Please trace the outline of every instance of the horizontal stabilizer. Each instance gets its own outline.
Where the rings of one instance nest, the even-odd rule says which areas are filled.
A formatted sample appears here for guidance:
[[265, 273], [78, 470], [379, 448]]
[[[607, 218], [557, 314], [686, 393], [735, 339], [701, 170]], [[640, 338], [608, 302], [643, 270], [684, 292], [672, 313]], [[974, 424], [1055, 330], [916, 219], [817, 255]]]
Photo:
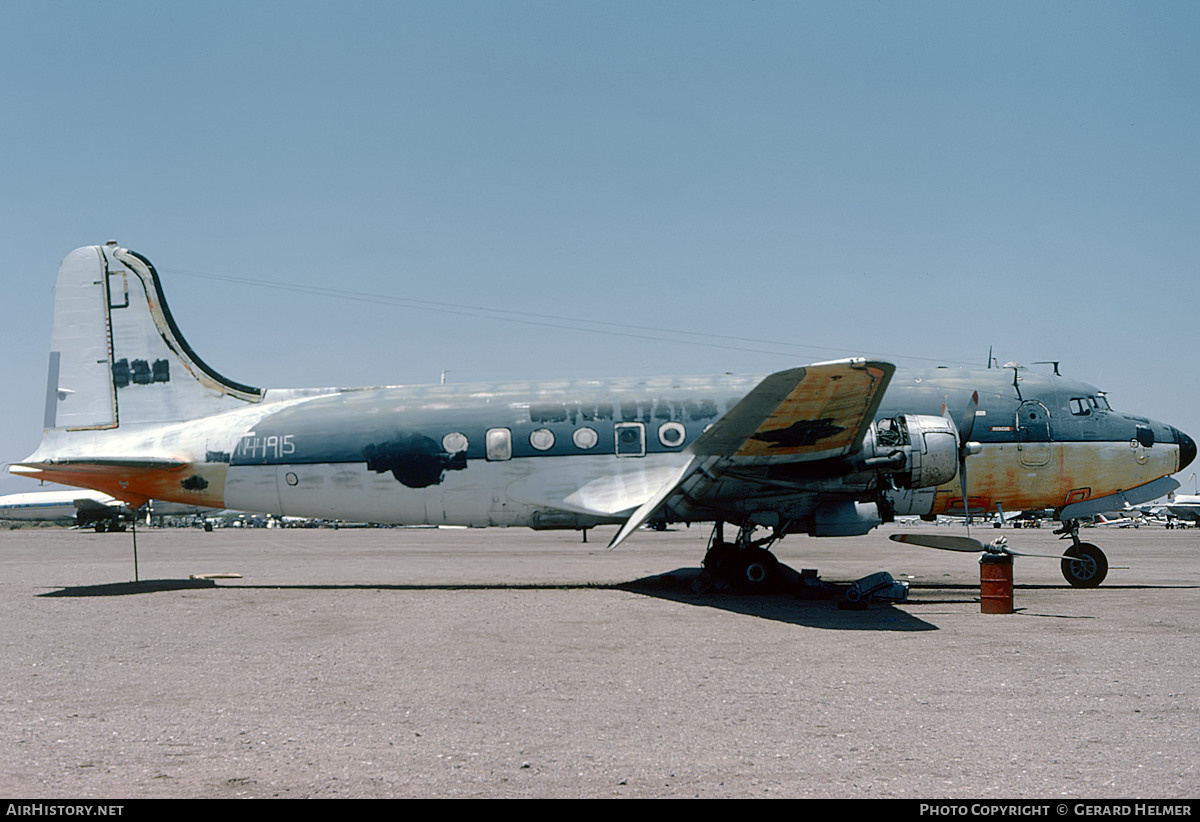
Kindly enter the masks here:
[[[181, 486], [189, 490], [194, 488], [198, 497], [203, 496], [209, 482], [196, 477], [183, 478], [192, 463], [173, 457], [108, 457], [104, 458], [64, 458], [42, 462], [13, 464], [10, 468], [11, 472], [38, 480], [59, 483], [102, 491], [136, 508], [153, 498], [169, 498]], [[212, 506], [216, 503], [197, 500], [197, 504]]]

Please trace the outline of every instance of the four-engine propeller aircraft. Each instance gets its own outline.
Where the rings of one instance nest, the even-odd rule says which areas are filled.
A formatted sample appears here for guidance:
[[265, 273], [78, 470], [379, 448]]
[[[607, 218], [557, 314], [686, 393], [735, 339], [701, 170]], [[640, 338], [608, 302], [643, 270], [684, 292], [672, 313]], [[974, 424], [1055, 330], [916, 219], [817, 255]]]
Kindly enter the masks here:
[[[1064, 573], [1073, 586], [1098, 585], [1106, 570], [1103, 555], [1078, 541], [1072, 518], [1154, 499], [1179, 486], [1170, 476], [1195, 459], [1196, 442], [1172, 426], [1110, 409], [1104, 394], [1086, 383], [1020, 368], [899, 370], [887, 361], [852, 359], [793, 368], [768, 375], [313, 389], [261, 389], [230, 381], [209, 368], [190, 348], [169, 312], [156, 270], [143, 256], [111, 243], [77, 249], [64, 260], [57, 281], [43, 439], [35, 453], [10, 470], [36, 478], [101, 490], [135, 507], [154, 499], [264, 513], [387, 523], [582, 529], [616, 523], [615, 547], [643, 524], [716, 522], [704, 567], [743, 585], [769, 584], [778, 567], [766, 547], [785, 534], [860, 535], [898, 516], [1051, 508], [1066, 525], [1080, 561], [1063, 561]], [[739, 528], [733, 542], [723, 540], [725, 523]]]

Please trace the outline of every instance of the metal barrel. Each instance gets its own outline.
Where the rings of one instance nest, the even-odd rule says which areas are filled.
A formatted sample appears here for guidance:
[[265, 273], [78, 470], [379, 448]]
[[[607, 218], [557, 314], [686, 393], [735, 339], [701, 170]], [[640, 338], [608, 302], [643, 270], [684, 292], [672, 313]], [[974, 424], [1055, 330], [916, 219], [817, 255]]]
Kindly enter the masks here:
[[991, 614], [1012, 614], [1014, 609], [1013, 588], [1013, 558], [1009, 555], [985, 554], [980, 560], [980, 592], [981, 612]]

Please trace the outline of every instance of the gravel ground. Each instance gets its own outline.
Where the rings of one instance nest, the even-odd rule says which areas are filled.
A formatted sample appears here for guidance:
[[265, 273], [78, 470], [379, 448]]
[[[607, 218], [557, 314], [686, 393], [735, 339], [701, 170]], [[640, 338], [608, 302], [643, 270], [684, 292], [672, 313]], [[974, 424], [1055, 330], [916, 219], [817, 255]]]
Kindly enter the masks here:
[[[976, 557], [889, 543], [890, 526], [860, 539], [787, 538], [775, 551], [792, 568], [817, 568], [826, 582], [844, 583], [883, 569], [912, 584], [909, 602], [851, 611], [785, 594], [753, 597], [691, 591], [708, 532], [699, 528], [636, 535], [616, 552], [603, 549], [611, 533], [538, 533], [522, 530], [141, 530], [136, 584], [128, 535], [45, 529], [0, 532], [0, 796], [29, 798], [352, 797], [630, 797], [1119, 798], [1162, 799], [1200, 797], [1200, 531], [1094, 529], [1086, 533], [1118, 567], [1099, 590], [1069, 589], [1052, 559], [1018, 558], [1014, 615], [981, 614]], [[1004, 531], [1015, 548], [1059, 554], [1065, 545], [1045, 530]], [[199, 584], [189, 574], [239, 572], [241, 578]]]

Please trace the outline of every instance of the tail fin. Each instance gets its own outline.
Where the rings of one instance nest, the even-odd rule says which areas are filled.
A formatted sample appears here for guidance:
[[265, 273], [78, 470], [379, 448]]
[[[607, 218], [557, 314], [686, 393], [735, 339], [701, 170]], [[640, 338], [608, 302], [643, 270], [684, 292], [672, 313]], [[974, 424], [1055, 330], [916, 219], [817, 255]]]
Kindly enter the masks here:
[[176, 325], [167, 306], [157, 274], [147, 258], [111, 243], [79, 248], [66, 257], [58, 273], [44, 425], [45, 429], [85, 430], [110, 429], [133, 423], [156, 423], [180, 421], [236, 408], [261, 401], [263, 390], [232, 382], [216, 373], [192, 352]]

